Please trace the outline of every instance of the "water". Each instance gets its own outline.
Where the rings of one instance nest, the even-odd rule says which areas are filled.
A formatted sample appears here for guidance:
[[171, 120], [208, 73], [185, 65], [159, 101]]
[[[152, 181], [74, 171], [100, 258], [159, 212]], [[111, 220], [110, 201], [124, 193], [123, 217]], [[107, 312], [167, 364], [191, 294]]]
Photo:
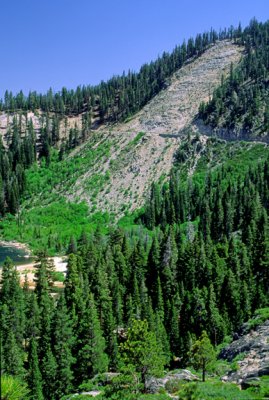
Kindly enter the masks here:
[[1, 243], [0, 248], [0, 266], [2, 266], [3, 265], [6, 258], [6, 257], [10, 257], [13, 261], [15, 265], [22, 265], [30, 263], [32, 259], [29, 255], [29, 254], [25, 249], [21, 249], [14, 246], [8, 245], [2, 245]]

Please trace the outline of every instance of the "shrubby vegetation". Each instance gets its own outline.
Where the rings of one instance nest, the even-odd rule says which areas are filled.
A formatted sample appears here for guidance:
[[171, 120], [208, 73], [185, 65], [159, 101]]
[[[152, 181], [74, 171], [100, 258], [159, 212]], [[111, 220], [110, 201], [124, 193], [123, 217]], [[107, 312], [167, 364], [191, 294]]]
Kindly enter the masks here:
[[[86, 229], [70, 239], [68, 269], [63, 293], [51, 297], [52, 286], [48, 285], [49, 266], [45, 256], [40, 254], [37, 269], [37, 285], [34, 293], [30, 293], [26, 286], [20, 289], [17, 272], [9, 261], [3, 268], [1, 298], [3, 341], [3, 368], [6, 374], [17, 376], [27, 381], [34, 399], [58, 399], [99, 373], [109, 370], [123, 372], [116, 383], [108, 389], [107, 398], [122, 394], [123, 389], [131, 399], [134, 393], [142, 391], [148, 375], [157, 375], [164, 369], [173, 366], [173, 358], [178, 358], [177, 365], [183, 367], [191, 363], [205, 371], [200, 344], [207, 341], [205, 353], [209, 354], [209, 338], [214, 345], [221, 343], [226, 335], [237, 329], [258, 308], [265, 307], [268, 302], [267, 272], [268, 244], [268, 220], [266, 207], [268, 200], [268, 162], [264, 149], [264, 158], [242, 168], [228, 160], [206, 175], [203, 169], [188, 182], [179, 183], [180, 167], [176, 167], [172, 172], [170, 182], [153, 188], [151, 198], [140, 219], [152, 230], [140, 227], [138, 236], [136, 231], [118, 227], [102, 232], [99, 227], [92, 231]], [[208, 339], [199, 339], [203, 331], [207, 331]], [[40, 393], [40, 397], [34, 397], [34, 393]]]

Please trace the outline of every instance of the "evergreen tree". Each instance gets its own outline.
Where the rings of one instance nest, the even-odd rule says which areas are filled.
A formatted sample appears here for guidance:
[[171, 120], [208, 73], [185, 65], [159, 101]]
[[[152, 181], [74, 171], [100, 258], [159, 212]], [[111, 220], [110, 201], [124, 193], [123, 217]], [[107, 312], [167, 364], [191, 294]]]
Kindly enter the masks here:
[[72, 349], [75, 341], [75, 337], [73, 333], [72, 322], [69, 317], [66, 305], [64, 296], [62, 295], [58, 301], [56, 310], [54, 316], [52, 325], [53, 351], [57, 365], [57, 383], [55, 387], [54, 393], [56, 398], [60, 398], [65, 395], [71, 392], [73, 385], [73, 373], [72, 368], [75, 362], [75, 359], [72, 355]]
[[202, 379], [204, 383], [205, 379], [206, 371], [210, 368], [210, 364], [214, 362], [216, 358], [216, 354], [214, 348], [211, 343], [205, 331], [204, 330], [200, 338], [193, 345], [190, 352], [191, 362], [195, 369], [200, 370], [202, 370]]
[[85, 306], [85, 308], [80, 320], [77, 335], [77, 359], [75, 371], [77, 382], [81, 382], [94, 376], [95, 374], [106, 371], [108, 366], [108, 358], [105, 352], [105, 344], [97, 314], [95, 303], [92, 295], [91, 295]]
[[28, 357], [28, 375], [27, 379], [30, 390], [31, 396], [30, 395], [31, 400], [44, 400], [44, 398], [42, 390], [42, 378], [41, 373], [39, 368], [39, 364], [37, 350], [37, 344], [36, 339], [37, 338], [33, 337], [30, 339]]
[[158, 376], [162, 374], [165, 361], [163, 354], [161, 353], [154, 333], [149, 331], [147, 321], [133, 320], [130, 327], [127, 332], [127, 337], [125, 342], [120, 347], [120, 351], [122, 359], [127, 368], [134, 369], [139, 376], [144, 390], [146, 382], [146, 379], [151, 376]]

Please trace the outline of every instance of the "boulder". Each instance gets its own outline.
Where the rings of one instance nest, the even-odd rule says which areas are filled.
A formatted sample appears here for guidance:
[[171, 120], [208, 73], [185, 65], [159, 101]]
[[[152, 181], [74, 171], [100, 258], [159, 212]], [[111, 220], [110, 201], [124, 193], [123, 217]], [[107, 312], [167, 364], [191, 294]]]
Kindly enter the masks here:
[[221, 380], [225, 381], [234, 382], [243, 386], [245, 385], [245, 383], [264, 375], [269, 375], [269, 319], [267, 321], [244, 334], [247, 330], [245, 323], [239, 333], [237, 339], [235, 340], [221, 351], [219, 358], [225, 359], [230, 362], [234, 360], [235, 357], [241, 355], [242, 357], [240, 361], [238, 361], [238, 368], [236, 371], [232, 371]]
[[192, 374], [192, 372], [188, 370], [179, 370], [175, 371], [172, 371], [168, 373], [162, 378], [156, 378], [152, 377], [146, 381], [146, 388], [147, 392], [152, 393], [156, 393], [158, 392], [160, 388], [164, 388], [167, 383], [173, 381], [186, 381], [184, 382], [198, 381], [199, 379], [196, 375]]

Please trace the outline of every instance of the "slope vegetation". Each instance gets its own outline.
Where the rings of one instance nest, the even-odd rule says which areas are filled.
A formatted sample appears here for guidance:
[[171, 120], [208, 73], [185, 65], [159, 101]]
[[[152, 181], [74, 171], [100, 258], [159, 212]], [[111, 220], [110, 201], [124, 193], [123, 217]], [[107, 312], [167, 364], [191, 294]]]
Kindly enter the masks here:
[[268, 141], [269, 125], [269, 48], [268, 40], [269, 28], [269, 22], [262, 24], [253, 19], [250, 24], [244, 31], [237, 41], [246, 47], [246, 55], [240, 64], [236, 67], [232, 67], [229, 75], [229, 79], [222, 81], [220, 86], [215, 90], [213, 96], [207, 104], [202, 103], [200, 109], [200, 116], [204, 123], [214, 130], [215, 134], [230, 139], [247, 139]]
[[[196, 118], [201, 100], [206, 100], [224, 76], [228, 74], [231, 62], [238, 63], [242, 56], [242, 48], [227, 41], [221, 41], [212, 46], [199, 57], [186, 64], [172, 76], [168, 86], [157, 95], [138, 113], [129, 121], [112, 125], [106, 125], [88, 133], [88, 140], [60, 158], [57, 151], [51, 151], [49, 164], [45, 162], [34, 164], [26, 172], [27, 191], [16, 218], [10, 216], [3, 221], [0, 227], [6, 240], [15, 239], [29, 242], [32, 247], [47, 246], [57, 252], [66, 247], [71, 236], [78, 237], [84, 229], [89, 230], [89, 224], [98, 225], [97, 213], [104, 213], [103, 222], [107, 223], [110, 217], [118, 219], [126, 213], [142, 206], [149, 194], [152, 183], [166, 178], [173, 164], [175, 153], [190, 130], [195, 130], [194, 119]], [[207, 136], [200, 136], [200, 151], [188, 155], [188, 175], [193, 174], [208, 140]], [[42, 115], [38, 115], [34, 121], [34, 127], [38, 135], [42, 119]], [[79, 117], [71, 117], [66, 120], [66, 125], [79, 124]], [[3, 132], [7, 120], [2, 116]], [[60, 128], [61, 138], [66, 134]]]
[[[106, 142], [110, 142], [110, 154], [96, 163], [94, 167], [82, 173], [68, 191], [67, 198], [73, 201], [77, 198], [86, 200], [89, 205], [93, 205], [91, 193], [86, 187], [94, 175], [107, 176], [106, 185], [95, 195], [95, 202], [100, 210], [105, 210], [119, 214], [124, 210], [118, 207], [123, 205], [125, 209], [132, 210], [142, 205], [144, 200], [144, 196], [149, 190], [151, 183], [158, 180], [162, 175], [168, 174], [172, 166], [174, 153], [177, 148], [182, 137], [192, 125], [194, 119], [198, 113], [199, 105], [202, 100], [206, 101], [214, 89], [220, 82], [222, 75], [226, 76], [232, 63], [237, 64], [242, 56], [242, 49], [228, 41], [221, 41], [209, 49], [201, 56], [188, 63], [173, 75], [167, 88], [156, 96], [138, 113], [128, 122], [107, 127], [101, 127], [94, 135], [95, 149]], [[93, 139], [91, 137], [87, 144], [75, 150], [71, 156], [84, 158]]]

